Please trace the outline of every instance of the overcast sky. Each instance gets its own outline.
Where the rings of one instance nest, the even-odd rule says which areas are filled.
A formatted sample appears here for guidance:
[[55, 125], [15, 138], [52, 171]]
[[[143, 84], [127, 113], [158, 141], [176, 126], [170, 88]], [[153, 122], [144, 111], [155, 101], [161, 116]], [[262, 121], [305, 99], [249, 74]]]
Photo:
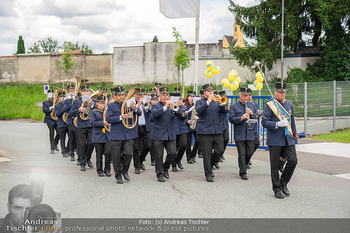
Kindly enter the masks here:
[[[0, 0], [1, 4], [0, 11], [0, 56], [12, 55], [17, 49], [17, 42], [19, 35], [23, 36], [26, 49], [35, 41], [51, 37], [58, 40], [61, 45], [65, 40], [74, 42], [85, 43], [96, 53], [113, 52], [113, 47], [122, 46], [138, 46], [153, 39], [154, 35], [158, 36], [159, 42], [168, 42], [175, 41], [172, 35], [172, 26], [176, 28], [188, 43], [194, 43], [195, 37], [195, 18], [175, 19], [169, 19], [159, 12], [159, 0], [29, 0]], [[201, 0], [200, 17], [200, 43], [215, 43], [225, 35], [233, 35], [233, 25], [234, 17], [227, 9], [229, 5], [228, 0]], [[234, 0], [242, 5], [255, 4], [259, 0]]]

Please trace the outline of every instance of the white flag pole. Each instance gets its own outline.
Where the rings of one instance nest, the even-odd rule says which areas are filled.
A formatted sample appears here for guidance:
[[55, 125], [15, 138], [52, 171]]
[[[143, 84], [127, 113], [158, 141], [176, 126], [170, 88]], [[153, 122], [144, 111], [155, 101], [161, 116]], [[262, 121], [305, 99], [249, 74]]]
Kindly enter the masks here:
[[195, 41], [195, 59], [194, 76], [194, 90], [196, 94], [197, 96], [198, 94], [198, 69], [199, 51], [199, 18], [200, 4], [200, 0], [196, 0], [196, 24]]

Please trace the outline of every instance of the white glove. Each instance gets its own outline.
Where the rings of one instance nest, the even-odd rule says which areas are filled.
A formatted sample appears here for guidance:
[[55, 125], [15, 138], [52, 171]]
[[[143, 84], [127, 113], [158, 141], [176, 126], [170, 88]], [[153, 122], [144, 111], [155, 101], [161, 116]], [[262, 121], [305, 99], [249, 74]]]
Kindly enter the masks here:
[[287, 119], [284, 119], [278, 122], [278, 127], [287, 127], [288, 126], [288, 122]]

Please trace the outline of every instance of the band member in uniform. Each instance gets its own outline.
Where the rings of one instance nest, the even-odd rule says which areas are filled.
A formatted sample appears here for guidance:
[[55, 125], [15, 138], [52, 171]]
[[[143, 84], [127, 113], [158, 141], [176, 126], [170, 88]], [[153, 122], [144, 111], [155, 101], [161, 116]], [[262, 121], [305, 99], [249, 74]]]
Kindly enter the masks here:
[[[258, 129], [258, 122], [256, 123], [251, 124], [252, 129], [253, 129], [255, 134], [254, 147], [253, 156], [255, 152], [258, 148], [260, 145], [260, 141]], [[258, 117], [260, 117], [262, 112], [263, 111], [259, 110], [258, 106], [256, 102], [252, 101], [252, 93], [251, 89], [248, 89], [249, 93], [250, 101], [253, 105], [254, 106], [252, 110], [253, 112], [257, 112]], [[247, 169], [250, 169], [252, 164], [251, 160], [250, 160], [247, 166]], [[259, 115], [259, 111], [262, 111], [260, 113]]]
[[[198, 158], [203, 158], [202, 150], [201, 149], [200, 140], [198, 140]], [[205, 91], [201, 90], [200, 89], [199, 94], [200, 99], [203, 99], [204, 97], [204, 92]], [[197, 127], [198, 129], [198, 123], [195, 130], [197, 132], [198, 132]], [[195, 156], [193, 160], [192, 158], [193, 164], [195, 161]], [[197, 134], [198, 136], [198, 133]], [[199, 136], [198, 137], [199, 139]]]
[[70, 116], [69, 117], [69, 112], [72, 106], [73, 101], [74, 97], [74, 85], [70, 84], [67, 84], [67, 95], [65, 99], [63, 104], [63, 108], [68, 114], [67, 118], [68, 138], [69, 138], [68, 143], [68, 155], [71, 156], [71, 161], [72, 161], [76, 160], [74, 159], [75, 155], [74, 156], [74, 151], [77, 147], [76, 137], [75, 133], [73, 129], [74, 126], [73, 121], [74, 118]]
[[56, 115], [58, 118], [58, 131], [60, 138], [61, 152], [63, 156], [64, 157], [68, 157], [68, 148], [66, 145], [66, 136], [68, 132], [68, 128], [66, 122], [63, 121], [63, 115], [66, 111], [68, 109], [64, 109], [63, 106], [64, 99], [65, 95], [65, 92], [59, 92], [58, 96], [59, 100], [59, 101], [54, 107], [56, 114]]
[[86, 110], [86, 108], [82, 106], [83, 100], [84, 98], [85, 100], [92, 110], [94, 107], [94, 103], [91, 99], [89, 95], [89, 86], [86, 84], [81, 84], [81, 94], [82, 98], [83, 99], [78, 98], [73, 101], [72, 107], [70, 111], [70, 115], [74, 116], [74, 115], [78, 117], [77, 124], [78, 150], [78, 159], [80, 163], [81, 168], [80, 169], [81, 171], [85, 171], [86, 163], [91, 169], [93, 166], [92, 162], [90, 161], [94, 146], [92, 142], [92, 127], [89, 119], [82, 119], [80, 113], [84, 113]]
[[[222, 155], [220, 156], [219, 161], [221, 161], [225, 160], [224, 153], [228, 144], [229, 140], [229, 126], [227, 113], [221, 113], [221, 119], [223, 123], [223, 129], [224, 147], [224, 151]], [[226, 96], [226, 91], [224, 90], [218, 92], [221, 97]], [[215, 165], [216, 168], [220, 168], [219, 167], [218, 161]]]
[[[189, 128], [192, 126], [191, 125], [195, 127], [196, 123], [192, 121], [196, 121], [198, 120], [194, 118], [196, 117], [192, 117], [192, 114], [194, 114], [198, 117], [195, 110], [194, 101], [195, 92], [193, 91], [189, 91], [188, 90], [187, 95], [185, 102], [186, 110], [188, 113], [187, 128], [188, 126], [186, 154], [188, 164], [192, 164], [194, 163], [199, 144], [199, 137], [196, 132], [195, 129]], [[195, 139], [195, 142], [193, 148], [194, 149], [191, 149], [192, 143], [192, 137], [196, 138]]]
[[224, 147], [223, 142], [223, 128], [222, 123], [220, 120], [220, 112], [225, 114], [228, 110], [226, 105], [222, 105], [216, 101], [213, 101], [213, 87], [211, 83], [210, 83], [203, 85], [204, 98], [197, 101], [195, 108], [198, 114], [199, 118], [197, 123], [198, 127], [198, 133], [202, 149], [204, 170], [206, 179], [209, 182], [213, 182], [213, 175], [212, 168], [215, 162], [220, 157], [223, 152]]
[[[294, 115], [293, 104], [285, 98], [287, 90], [287, 83], [283, 82], [277, 82], [275, 85], [275, 99], [272, 100], [265, 103], [262, 120], [262, 126], [267, 129], [267, 139], [266, 143], [269, 147], [271, 172], [272, 187], [274, 192], [274, 197], [282, 199], [286, 194], [286, 196], [290, 195], [287, 185], [292, 176], [297, 164], [297, 156], [295, 146], [297, 143], [296, 127], [294, 119]], [[280, 155], [284, 155], [287, 161], [284, 170], [279, 178]]]
[[[187, 142], [187, 135], [188, 131], [187, 122], [188, 116], [186, 113], [187, 107], [182, 104], [183, 100], [181, 97], [178, 102], [179, 110], [179, 115], [175, 116], [174, 121], [174, 126], [176, 137], [176, 147], [177, 151], [176, 156], [172, 164], [172, 170], [173, 172], [177, 172], [177, 165], [180, 169], [184, 168], [181, 162], [181, 161], [186, 150]], [[171, 95], [180, 97], [181, 95], [179, 91], [176, 91]]]
[[[50, 154], [54, 154], [54, 150], [59, 151], [57, 147], [57, 145], [59, 141], [59, 135], [57, 132], [57, 121], [56, 121], [51, 117], [51, 113], [54, 108], [53, 104], [54, 96], [54, 92], [53, 90], [49, 90], [47, 94], [48, 100], [44, 101], [42, 106], [42, 110], [45, 114], [44, 123], [46, 123], [48, 127], [49, 131], [50, 147]], [[56, 130], [56, 134], [55, 136], [55, 132]]]
[[[126, 94], [122, 86], [115, 87], [116, 101], [108, 105], [107, 114], [107, 122], [111, 124], [111, 129], [110, 133], [108, 137], [110, 141], [111, 145], [111, 151], [113, 166], [115, 173], [115, 177], [118, 184], [123, 184], [122, 176], [123, 174], [124, 179], [128, 181], [130, 180], [128, 173], [132, 157], [132, 153], [134, 141], [134, 139], [138, 137], [137, 132], [137, 127], [130, 129], [126, 128], [122, 122], [123, 119], [128, 119], [129, 117], [127, 113], [122, 114], [122, 105], [126, 98]], [[133, 110], [133, 114], [141, 114], [135, 103], [131, 103], [130, 106]]]
[[[151, 140], [150, 154], [151, 160], [151, 166], [155, 166], [155, 161], [156, 155], [154, 146], [153, 141], [154, 140]], [[159, 99], [158, 100], [158, 95], [154, 93], [154, 94], [149, 95], [151, 96], [151, 108], [154, 104], [158, 103]], [[149, 112], [149, 116], [151, 127], [151, 133], [153, 129], [154, 119], [151, 113], [151, 110]]]
[[247, 166], [254, 151], [254, 141], [255, 137], [254, 130], [252, 130], [251, 125], [245, 122], [249, 119], [258, 119], [257, 112], [253, 112], [254, 106], [250, 101], [249, 92], [249, 88], [245, 88], [241, 87], [239, 94], [240, 100], [230, 105], [229, 118], [230, 123], [234, 125], [234, 139], [237, 147], [239, 172], [240, 177], [244, 180], [248, 180], [247, 171]]
[[[136, 88], [136, 96], [135, 94], [136, 103], [139, 107], [141, 114], [138, 118], [138, 124], [137, 129], [138, 137], [134, 139], [133, 158], [134, 162], [135, 174], [140, 174], [140, 169], [145, 170], [146, 170], [145, 165], [144, 167], [143, 161], [145, 160], [146, 156], [150, 150], [151, 144], [151, 125], [150, 121], [149, 116], [150, 107], [149, 106], [147, 110], [142, 103], [143, 99], [144, 92], [145, 94], [145, 89]], [[148, 103], [149, 105], [150, 106], [150, 103]]]
[[[110, 150], [108, 153], [105, 146], [107, 141], [107, 137], [105, 133], [104, 126], [108, 124], [107, 121], [103, 121], [103, 114], [105, 106], [105, 96], [98, 96], [96, 102], [97, 108], [93, 109], [90, 114], [90, 120], [92, 127], [93, 125], [92, 141], [94, 144], [96, 152], [96, 167], [98, 175], [101, 177], [103, 177], [105, 173], [107, 176], [111, 176], [110, 173], [110, 169], [111, 157]], [[102, 166], [103, 162], [103, 154], [105, 155], [105, 159], [104, 168]]]
[[[169, 91], [167, 87], [160, 87], [159, 92], [159, 102], [153, 105], [151, 109], [151, 114], [154, 120], [151, 135], [152, 140], [155, 152], [155, 171], [159, 182], [165, 182], [165, 178], [169, 179], [169, 175], [168, 170], [174, 159], [176, 155], [176, 137], [174, 129], [174, 115], [178, 115], [179, 110], [176, 112], [171, 109], [171, 104], [168, 99], [168, 95]], [[163, 161], [164, 147], [167, 153], [166, 160], [164, 163]]]

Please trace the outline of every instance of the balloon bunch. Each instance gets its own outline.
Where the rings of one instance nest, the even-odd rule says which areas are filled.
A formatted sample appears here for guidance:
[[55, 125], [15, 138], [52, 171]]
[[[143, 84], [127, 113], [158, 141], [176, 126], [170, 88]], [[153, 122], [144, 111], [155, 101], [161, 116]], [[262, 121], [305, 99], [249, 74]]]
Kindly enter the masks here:
[[218, 74], [220, 71], [220, 67], [218, 66], [214, 66], [214, 63], [210, 60], [209, 59], [206, 63], [207, 70], [205, 71], [205, 75], [207, 78], [211, 78], [213, 74]]
[[228, 79], [226, 78], [221, 81], [221, 85], [224, 87], [230, 87], [230, 90], [237, 90], [239, 86], [240, 82], [241, 84], [241, 79], [238, 75], [236, 70], [231, 70], [228, 75]]
[[256, 75], [256, 79], [253, 84], [254, 86], [257, 90], [261, 90], [263, 87], [263, 83], [262, 83], [264, 79], [263, 74], [261, 72], [257, 72]]

